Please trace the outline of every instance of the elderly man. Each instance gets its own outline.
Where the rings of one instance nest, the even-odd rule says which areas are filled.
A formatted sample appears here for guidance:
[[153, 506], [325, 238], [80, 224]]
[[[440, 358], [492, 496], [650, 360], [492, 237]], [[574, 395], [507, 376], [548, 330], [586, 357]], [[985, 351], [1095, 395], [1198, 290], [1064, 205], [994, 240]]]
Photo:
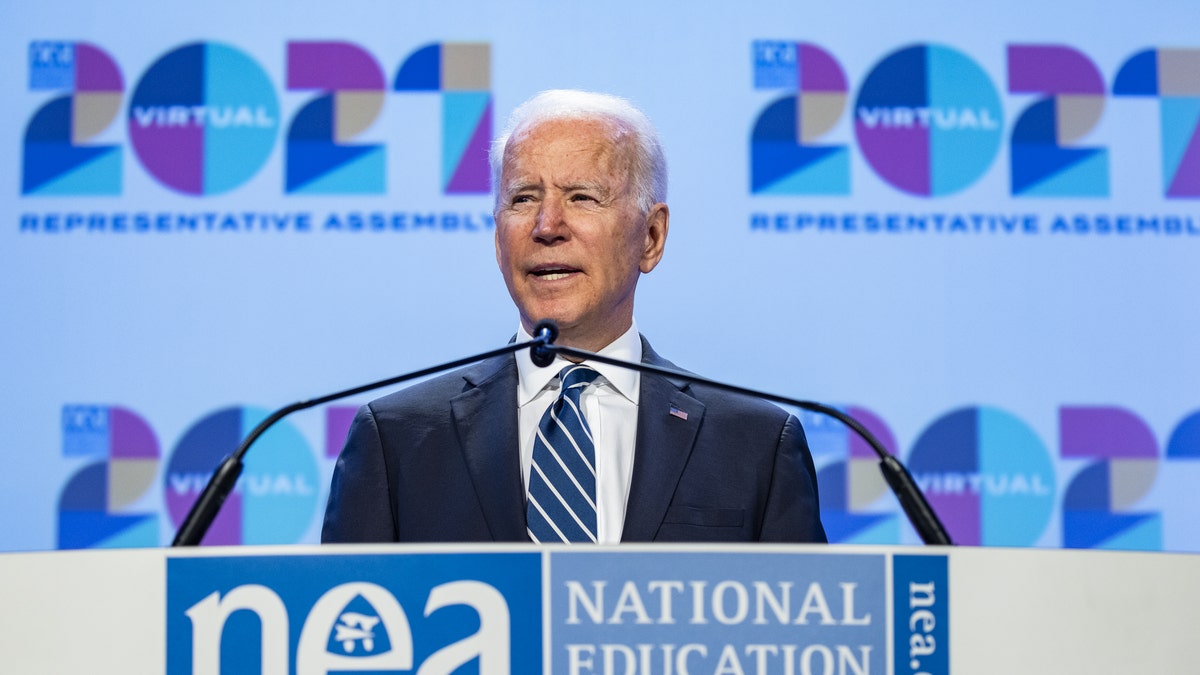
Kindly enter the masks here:
[[[336, 467], [322, 537], [324, 542], [536, 541], [540, 542], [705, 541], [824, 542], [812, 460], [798, 420], [772, 404], [600, 363], [564, 361], [539, 369], [524, 351], [477, 364], [373, 401], [359, 411]], [[663, 256], [669, 221], [665, 162], [657, 134], [645, 116], [620, 98], [577, 91], [551, 91], [540, 94], [514, 110], [507, 131], [492, 144], [497, 261], [520, 318], [519, 339], [527, 339], [539, 319], [553, 319], [561, 329], [557, 343], [620, 358], [673, 368], [639, 334], [632, 315], [638, 277], [653, 270]]]

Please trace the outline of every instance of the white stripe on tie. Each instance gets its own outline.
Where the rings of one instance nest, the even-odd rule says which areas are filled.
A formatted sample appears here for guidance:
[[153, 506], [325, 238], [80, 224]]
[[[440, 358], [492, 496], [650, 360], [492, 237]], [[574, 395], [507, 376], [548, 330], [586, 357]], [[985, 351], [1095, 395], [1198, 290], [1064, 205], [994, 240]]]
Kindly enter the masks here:
[[[535, 463], [533, 467], [550, 490], [571, 516], [574, 521], [579, 525], [579, 527], [590, 535], [595, 537], [591, 530], [580, 518], [572, 507], [563, 497], [556, 486], [548, 480], [541, 468]], [[588, 503], [594, 509], [595, 507], [589, 498]], [[585, 497], [587, 496], [580, 487], [581, 494]], [[576, 481], [575, 486], [579, 487]], [[547, 521], [551, 520], [547, 517]]]

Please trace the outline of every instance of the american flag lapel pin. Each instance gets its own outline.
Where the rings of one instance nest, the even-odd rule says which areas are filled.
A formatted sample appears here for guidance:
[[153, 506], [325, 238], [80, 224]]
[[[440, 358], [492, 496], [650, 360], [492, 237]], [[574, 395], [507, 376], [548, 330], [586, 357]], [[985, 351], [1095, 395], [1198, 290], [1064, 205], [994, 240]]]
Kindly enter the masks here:
[[683, 410], [673, 405], [671, 405], [669, 410], [669, 414], [682, 420], [686, 421], [688, 418], [688, 414]]

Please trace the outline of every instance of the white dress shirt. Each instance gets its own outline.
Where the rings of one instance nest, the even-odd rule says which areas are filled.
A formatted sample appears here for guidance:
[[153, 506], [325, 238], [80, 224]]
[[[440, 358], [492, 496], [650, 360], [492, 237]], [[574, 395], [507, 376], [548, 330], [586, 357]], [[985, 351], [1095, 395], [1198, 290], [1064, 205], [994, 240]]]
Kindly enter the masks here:
[[[620, 543], [631, 480], [636, 436], [640, 375], [637, 371], [585, 360], [587, 364], [601, 375], [582, 392], [581, 401], [586, 419], [592, 431], [596, 453], [597, 503], [597, 541], [602, 544]], [[557, 399], [561, 385], [557, 374], [570, 363], [559, 355], [550, 366], [543, 368], [534, 365], [527, 349], [517, 353], [520, 457], [523, 478], [527, 493], [536, 429], [547, 408]], [[597, 353], [605, 356], [635, 362], [642, 361], [642, 345], [635, 321], [628, 331]], [[531, 336], [519, 326], [517, 341], [530, 340]]]

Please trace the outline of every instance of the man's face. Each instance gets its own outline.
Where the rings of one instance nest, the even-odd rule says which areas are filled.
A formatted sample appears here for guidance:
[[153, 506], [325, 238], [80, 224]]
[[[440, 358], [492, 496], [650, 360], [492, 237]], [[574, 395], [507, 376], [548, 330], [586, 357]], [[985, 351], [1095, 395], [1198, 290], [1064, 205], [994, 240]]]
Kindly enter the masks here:
[[559, 344], [597, 351], [628, 330], [631, 324], [635, 289], [640, 273], [651, 271], [661, 259], [668, 226], [667, 205], [658, 203], [643, 215], [637, 205], [629, 175], [632, 165], [631, 152], [612, 141], [609, 123], [596, 120], [554, 120], [523, 131], [509, 141], [503, 160], [496, 211], [496, 250], [498, 264], [526, 330], [531, 331], [538, 320], [553, 319], [560, 328]]

